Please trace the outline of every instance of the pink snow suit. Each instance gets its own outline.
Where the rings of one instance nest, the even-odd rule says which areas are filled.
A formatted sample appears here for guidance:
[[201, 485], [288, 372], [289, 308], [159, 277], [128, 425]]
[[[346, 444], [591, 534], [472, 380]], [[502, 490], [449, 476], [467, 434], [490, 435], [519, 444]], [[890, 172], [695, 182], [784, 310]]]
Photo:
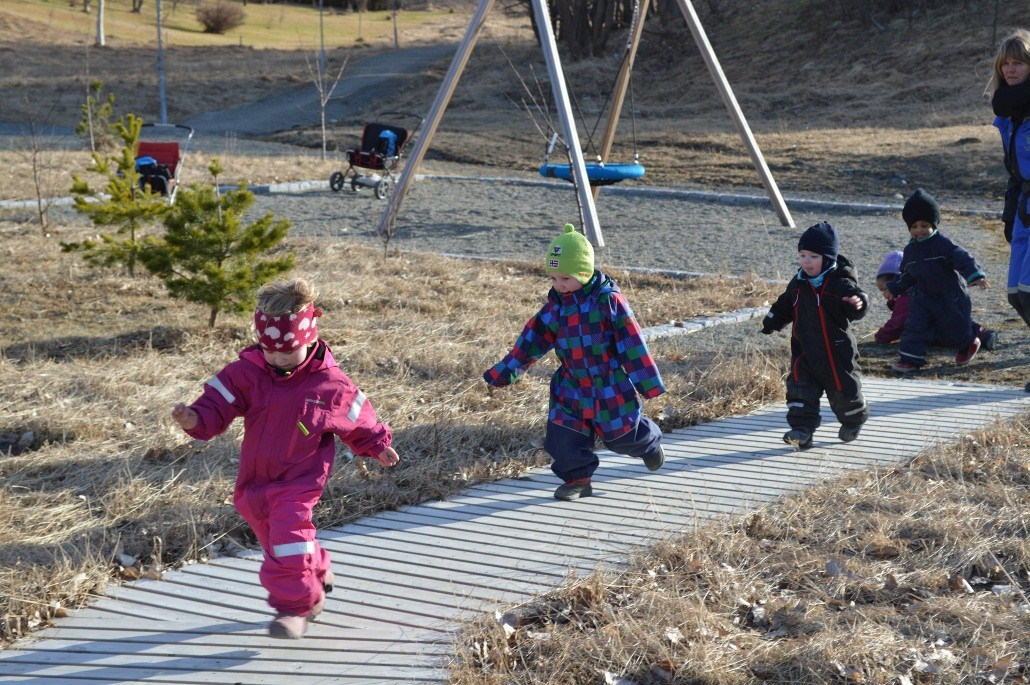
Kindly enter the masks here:
[[268, 604], [279, 613], [306, 616], [323, 595], [323, 579], [330, 566], [329, 554], [316, 542], [311, 512], [322, 493], [335, 457], [335, 434], [358, 456], [377, 456], [392, 443], [390, 427], [378, 421], [374, 409], [357, 386], [339, 369], [326, 343], [319, 341], [304, 363], [285, 376], [268, 366], [258, 345], [249, 347], [206, 383], [203, 394], [190, 406], [198, 415], [198, 424], [187, 434], [205, 441], [225, 431], [236, 417], [244, 417], [244, 434], [234, 495], [234, 506], [253, 529], [265, 553], [259, 579], [269, 594]]

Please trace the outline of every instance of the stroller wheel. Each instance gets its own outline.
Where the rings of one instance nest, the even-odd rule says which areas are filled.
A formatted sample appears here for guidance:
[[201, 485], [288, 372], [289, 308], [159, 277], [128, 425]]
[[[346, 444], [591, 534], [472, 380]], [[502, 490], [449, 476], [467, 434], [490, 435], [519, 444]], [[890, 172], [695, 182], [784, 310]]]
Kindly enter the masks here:
[[357, 176], [352, 177], [351, 182], [351, 188], [353, 192], [358, 192], [362, 186], [359, 182], [359, 176], [355, 175]]
[[377, 182], [374, 187], [375, 197], [381, 200], [386, 199], [389, 195], [392, 187], [392, 183], [389, 178], [384, 178]]
[[329, 183], [330, 187], [333, 191], [338, 192], [344, 187], [345, 180], [344, 173], [337, 171], [332, 173], [329, 179]]

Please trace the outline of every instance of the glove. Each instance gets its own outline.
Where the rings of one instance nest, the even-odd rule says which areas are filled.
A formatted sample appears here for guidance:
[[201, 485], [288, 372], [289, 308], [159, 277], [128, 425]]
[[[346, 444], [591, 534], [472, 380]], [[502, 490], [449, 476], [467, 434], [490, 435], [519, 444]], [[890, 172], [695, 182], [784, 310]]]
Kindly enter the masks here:
[[1006, 221], [1004, 224], [1004, 236], [1007, 242], [1011, 244], [1013, 233], [1014, 221]]
[[766, 326], [763, 326], [760, 332], [765, 335], [771, 335], [774, 331]]

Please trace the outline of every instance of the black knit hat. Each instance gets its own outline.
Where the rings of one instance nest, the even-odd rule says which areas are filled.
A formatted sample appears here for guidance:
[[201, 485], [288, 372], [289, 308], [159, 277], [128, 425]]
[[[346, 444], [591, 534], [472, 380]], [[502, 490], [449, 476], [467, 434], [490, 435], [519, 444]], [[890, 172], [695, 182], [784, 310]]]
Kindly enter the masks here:
[[828, 222], [823, 221], [812, 226], [803, 232], [798, 244], [798, 250], [807, 250], [822, 255], [830, 262], [835, 262], [838, 256], [840, 244], [837, 232]]
[[936, 227], [940, 224], [941, 218], [940, 208], [934, 197], [919, 187], [906, 201], [902, 213], [906, 226], [911, 227], [917, 220], [924, 220]]

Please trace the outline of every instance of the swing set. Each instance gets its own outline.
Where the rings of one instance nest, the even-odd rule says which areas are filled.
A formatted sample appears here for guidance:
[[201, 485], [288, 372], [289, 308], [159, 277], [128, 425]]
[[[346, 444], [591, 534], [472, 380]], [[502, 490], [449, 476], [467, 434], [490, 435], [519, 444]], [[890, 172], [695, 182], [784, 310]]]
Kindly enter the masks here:
[[[592, 189], [592, 197], [597, 200], [599, 186], [610, 185], [626, 180], [643, 178], [646, 168], [640, 163], [636, 142], [635, 113], [631, 76], [632, 67], [643, 25], [643, 18], [647, 11], [649, 0], [634, 0], [629, 33], [623, 55], [618, 77], [607, 94], [601, 109], [601, 114], [610, 105], [608, 121], [600, 149], [594, 150], [597, 161], [584, 164], [588, 181]], [[612, 163], [607, 161], [613, 144], [615, 131], [621, 112], [627, 88], [630, 96], [630, 114], [633, 148], [633, 163]], [[544, 162], [539, 171], [542, 176], [566, 180], [575, 183], [572, 163], [551, 163], [550, 158], [559, 141], [558, 131], [554, 131], [547, 146]], [[588, 138], [588, 146], [593, 147], [593, 134], [600, 122], [600, 114]]]
[[[560, 134], [568, 153], [569, 164], [550, 164], [546, 158], [540, 174], [571, 180], [575, 187], [584, 233], [595, 247], [604, 247], [595, 204], [601, 185], [644, 176], [644, 169], [636, 158], [632, 164], [609, 164], [608, 161], [648, 7], [649, 0], [635, 0], [631, 30], [623, 60], [611, 97], [612, 101], [603, 138], [597, 152], [597, 161], [589, 166], [584, 161], [567, 88], [547, 7], [546, 0], [531, 0], [533, 10], [561, 128]], [[392, 235], [398, 211], [441, 120], [484, 24], [485, 19], [495, 0], [480, 0], [426, 118], [423, 133], [418, 139], [383, 213], [378, 229], [381, 236]], [[793, 220], [724, 74], [690, 0], [676, 0], [727, 108], [745, 144], [783, 226], [795, 228]], [[552, 153], [559, 139], [557, 131], [551, 137], [548, 154]]]

